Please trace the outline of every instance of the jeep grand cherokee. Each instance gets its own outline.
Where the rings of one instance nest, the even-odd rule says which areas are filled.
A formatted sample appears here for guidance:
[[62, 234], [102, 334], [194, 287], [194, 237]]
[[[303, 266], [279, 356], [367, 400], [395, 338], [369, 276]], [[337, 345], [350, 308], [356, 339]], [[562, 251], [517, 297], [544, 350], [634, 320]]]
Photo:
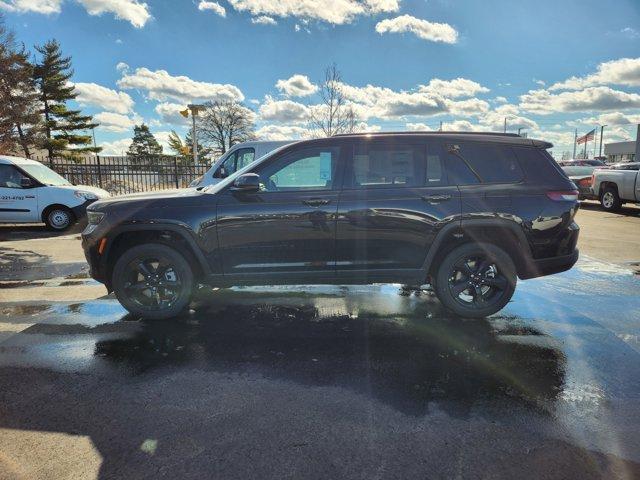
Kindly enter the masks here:
[[248, 285], [307, 284], [362, 284], [394, 282], [412, 285], [431, 284], [443, 305], [460, 316], [475, 317], [491, 315], [507, 305], [518, 281], [571, 269], [578, 257], [576, 246], [579, 228], [573, 220], [579, 206], [576, 188], [546, 151], [552, 144], [508, 134], [436, 133], [357, 134], [297, 142], [281, 148], [238, 171], [216, 185], [200, 189], [123, 196], [93, 203], [88, 210], [89, 225], [83, 233], [83, 245], [94, 278], [104, 283], [131, 313], [150, 318], [165, 318], [177, 315], [188, 306], [195, 284], [203, 283], [221, 287]]

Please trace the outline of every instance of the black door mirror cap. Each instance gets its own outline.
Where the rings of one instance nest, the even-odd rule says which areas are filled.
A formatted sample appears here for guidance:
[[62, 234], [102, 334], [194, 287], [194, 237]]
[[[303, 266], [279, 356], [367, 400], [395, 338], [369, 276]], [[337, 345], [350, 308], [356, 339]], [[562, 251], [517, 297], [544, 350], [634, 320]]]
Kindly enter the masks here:
[[260, 176], [255, 173], [245, 173], [234, 180], [231, 190], [237, 192], [249, 193], [254, 192], [258, 192], [260, 189]]
[[34, 186], [34, 184], [32, 180], [30, 178], [26, 177], [22, 177], [21, 180], [20, 184], [22, 188], [29, 188]]

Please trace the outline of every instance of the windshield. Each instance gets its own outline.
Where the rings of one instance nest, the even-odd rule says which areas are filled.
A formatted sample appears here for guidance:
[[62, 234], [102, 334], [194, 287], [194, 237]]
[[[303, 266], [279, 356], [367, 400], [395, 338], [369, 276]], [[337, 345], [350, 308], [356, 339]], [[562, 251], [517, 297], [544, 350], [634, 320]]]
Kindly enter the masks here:
[[43, 165], [30, 164], [24, 165], [24, 164], [19, 167], [39, 182], [49, 186], [53, 186], [72, 185], [69, 181], [49, 168]]

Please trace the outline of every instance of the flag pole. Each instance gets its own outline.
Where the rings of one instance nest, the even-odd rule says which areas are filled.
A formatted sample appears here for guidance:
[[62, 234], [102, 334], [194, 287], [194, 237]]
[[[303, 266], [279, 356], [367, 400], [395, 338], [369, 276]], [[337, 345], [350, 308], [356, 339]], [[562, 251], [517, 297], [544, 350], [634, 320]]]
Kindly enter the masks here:
[[574, 142], [573, 157], [571, 158], [575, 159], [576, 158], [577, 140], [577, 128], [575, 129], [574, 138]]

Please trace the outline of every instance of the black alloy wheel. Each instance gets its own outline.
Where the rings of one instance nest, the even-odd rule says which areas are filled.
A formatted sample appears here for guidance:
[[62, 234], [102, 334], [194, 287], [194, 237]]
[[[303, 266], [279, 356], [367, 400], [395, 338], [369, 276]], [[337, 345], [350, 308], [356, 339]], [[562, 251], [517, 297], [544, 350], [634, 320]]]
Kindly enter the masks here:
[[484, 244], [465, 244], [455, 249], [445, 257], [438, 270], [436, 285], [438, 296], [445, 306], [459, 315], [469, 317], [482, 317], [493, 314], [503, 308], [511, 298], [515, 289], [516, 280], [515, 268], [509, 256], [502, 250], [492, 245]]
[[119, 258], [114, 268], [112, 280], [115, 293], [121, 304], [132, 313], [147, 318], [159, 319], [172, 317], [180, 313], [190, 302], [193, 285], [193, 273], [190, 266], [183, 256], [172, 248], [161, 244], [143, 244], [130, 249]]

